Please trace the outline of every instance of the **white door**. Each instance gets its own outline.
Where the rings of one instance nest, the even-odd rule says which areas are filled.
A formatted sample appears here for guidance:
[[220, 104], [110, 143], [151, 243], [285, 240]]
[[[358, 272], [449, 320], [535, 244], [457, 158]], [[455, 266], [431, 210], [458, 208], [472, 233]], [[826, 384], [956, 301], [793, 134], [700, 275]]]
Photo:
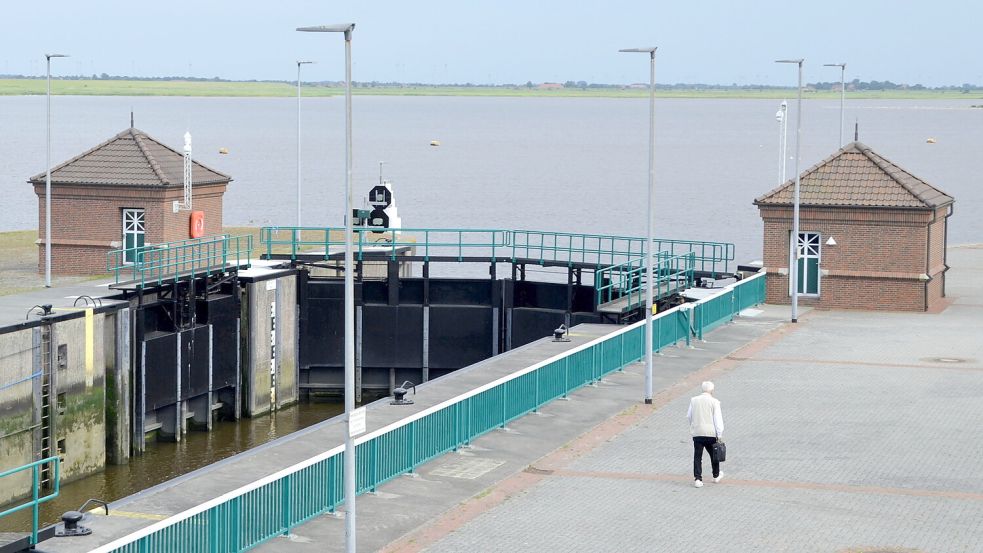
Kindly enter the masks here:
[[124, 263], [133, 263], [138, 260], [138, 249], [145, 245], [145, 209], [124, 208], [122, 216], [123, 243], [124, 251]]

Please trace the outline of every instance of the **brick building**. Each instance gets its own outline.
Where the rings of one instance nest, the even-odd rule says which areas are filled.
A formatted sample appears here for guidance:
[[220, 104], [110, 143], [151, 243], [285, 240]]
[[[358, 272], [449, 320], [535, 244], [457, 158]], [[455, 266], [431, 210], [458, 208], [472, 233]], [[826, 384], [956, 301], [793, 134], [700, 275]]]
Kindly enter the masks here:
[[[52, 274], [100, 274], [106, 272], [106, 252], [120, 248], [180, 240], [189, 238], [191, 211], [173, 209], [174, 201], [183, 202], [183, 154], [139, 130], [131, 127], [99, 145], [51, 169], [51, 208]], [[204, 212], [204, 235], [222, 234], [223, 199], [230, 177], [193, 160], [192, 175], [192, 210]], [[39, 272], [44, 272], [45, 250], [44, 236], [45, 220], [45, 172], [29, 179], [39, 199]]]
[[[803, 173], [800, 182], [800, 205], [798, 287], [800, 304], [826, 308], [843, 308], [924, 311], [940, 305], [945, 293], [947, 218], [952, 214], [953, 198], [882, 157], [860, 142], [853, 142]], [[767, 302], [772, 303], [790, 303], [789, 269], [791, 261], [792, 200], [794, 180], [754, 200], [764, 224], [763, 256], [767, 274]]]

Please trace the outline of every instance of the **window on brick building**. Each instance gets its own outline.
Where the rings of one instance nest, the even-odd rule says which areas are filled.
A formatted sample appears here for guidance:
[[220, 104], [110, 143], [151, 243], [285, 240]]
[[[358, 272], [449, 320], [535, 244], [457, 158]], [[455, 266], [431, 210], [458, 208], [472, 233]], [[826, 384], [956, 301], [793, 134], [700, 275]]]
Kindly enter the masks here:
[[123, 208], [122, 213], [123, 247], [125, 248], [124, 259], [125, 263], [134, 263], [137, 259], [137, 249], [145, 245], [145, 210], [134, 208]]

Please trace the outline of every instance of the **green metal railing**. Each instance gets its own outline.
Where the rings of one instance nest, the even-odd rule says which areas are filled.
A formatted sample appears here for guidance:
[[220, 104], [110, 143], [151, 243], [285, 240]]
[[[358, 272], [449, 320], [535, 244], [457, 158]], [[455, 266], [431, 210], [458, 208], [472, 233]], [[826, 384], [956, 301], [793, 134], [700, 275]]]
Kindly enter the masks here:
[[[643, 304], [645, 300], [647, 269], [643, 259], [639, 257], [614, 266], [606, 267], [595, 272], [595, 287], [597, 291], [598, 305], [626, 297], [625, 309], [629, 310]], [[695, 252], [678, 255], [671, 255], [665, 251], [655, 252], [653, 267], [654, 280], [653, 285], [653, 297], [657, 300], [694, 285]]]
[[[599, 268], [615, 265], [643, 256], [644, 238], [529, 230], [408, 228], [395, 230], [364, 227], [354, 228], [353, 255], [355, 260], [362, 261], [369, 252], [387, 252], [390, 260], [396, 260], [402, 247], [412, 247], [426, 260], [438, 256], [460, 260], [480, 257], [539, 263], [592, 265]], [[267, 257], [277, 254], [289, 254], [292, 260], [316, 250], [326, 260], [344, 245], [344, 228], [292, 227], [262, 227], [259, 241], [264, 245]], [[665, 251], [671, 256], [693, 253], [697, 269], [714, 273], [727, 271], [734, 258], [734, 245], [726, 243], [663, 239], [654, 239], [652, 251]]]
[[[469, 444], [472, 440], [577, 389], [641, 359], [644, 352], [644, 322], [639, 322], [577, 347], [357, 438], [356, 444], [356, 485], [360, 494], [371, 490], [399, 475], [413, 472], [418, 466], [442, 454]], [[343, 446], [340, 446], [95, 549], [93, 553], [147, 553], [177, 551], [237, 552], [249, 549], [325, 512], [334, 511], [343, 501]], [[657, 315], [653, 321], [653, 347], [655, 351], [691, 338], [693, 321], [711, 328], [730, 319], [742, 309], [764, 301], [764, 272], [722, 289], [719, 294], [696, 303], [694, 309], [673, 308]]]
[[208, 275], [225, 272], [230, 266], [241, 267], [248, 267], [253, 244], [251, 235], [235, 236], [222, 235], [115, 250], [107, 252], [107, 271], [114, 273], [116, 285], [122, 282], [130, 282], [143, 287], [149, 283], [160, 285], [165, 281], [186, 277]]
[[[39, 508], [41, 504], [51, 500], [59, 495], [60, 487], [60, 457], [48, 457], [20, 467], [0, 472], [0, 479], [15, 474], [31, 470], [31, 484], [30, 499], [22, 504], [0, 511], [0, 519], [11, 514], [31, 508], [32, 522], [30, 536], [30, 542], [32, 546], [38, 543], [39, 519]], [[41, 482], [40, 477], [41, 467], [49, 463], [53, 465], [52, 477], [53, 489], [48, 495], [41, 496]]]

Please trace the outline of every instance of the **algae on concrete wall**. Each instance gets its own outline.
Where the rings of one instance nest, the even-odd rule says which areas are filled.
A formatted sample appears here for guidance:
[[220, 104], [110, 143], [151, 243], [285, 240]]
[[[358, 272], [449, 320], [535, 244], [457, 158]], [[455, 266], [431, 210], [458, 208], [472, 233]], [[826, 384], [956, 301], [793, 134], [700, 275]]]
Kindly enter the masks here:
[[[38, 377], [35, 357], [34, 328], [20, 331], [0, 334], [0, 471], [22, 466], [35, 461], [34, 443], [35, 411], [34, 400], [34, 380]], [[30, 492], [31, 471], [27, 471], [0, 479], [0, 505], [15, 498], [24, 496]]]

